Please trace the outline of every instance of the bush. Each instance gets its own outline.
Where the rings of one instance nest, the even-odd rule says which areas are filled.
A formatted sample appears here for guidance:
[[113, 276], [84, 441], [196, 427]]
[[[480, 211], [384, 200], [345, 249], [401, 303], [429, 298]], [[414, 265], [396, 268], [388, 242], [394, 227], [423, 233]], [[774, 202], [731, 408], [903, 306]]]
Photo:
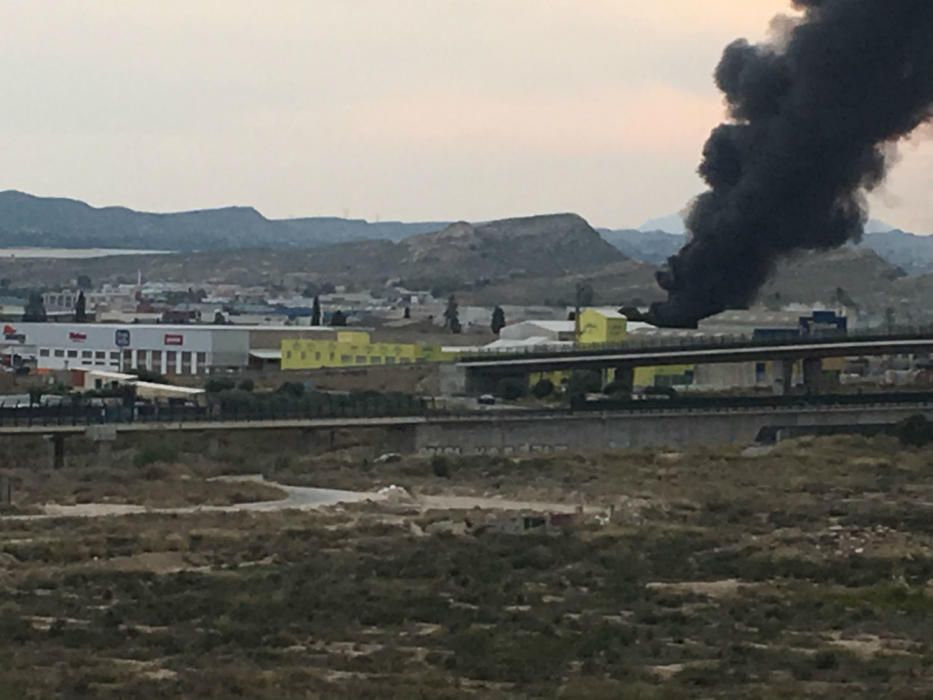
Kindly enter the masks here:
[[607, 384], [603, 389], [603, 393], [604, 393], [610, 396], [630, 396], [632, 392], [632, 387], [620, 381], [615, 380]]
[[569, 383], [569, 392], [573, 394], [599, 393], [602, 388], [602, 377], [601, 372], [594, 370], [577, 370], [572, 373]]
[[449, 478], [450, 474], [450, 467], [449, 462], [445, 457], [437, 455], [433, 457], [431, 461], [431, 468], [434, 475], [440, 478]]
[[255, 384], [253, 380], [248, 377], [240, 382], [237, 388], [242, 391], [252, 392], [255, 388]]
[[898, 424], [895, 429], [895, 434], [903, 445], [913, 447], [923, 447], [933, 442], [933, 423], [923, 415], [918, 414], [908, 418]]
[[527, 394], [527, 386], [525, 382], [519, 379], [513, 378], [504, 378], [498, 383], [496, 392], [499, 397], [505, 400], [513, 401], [521, 398]]
[[156, 445], [148, 446], [141, 449], [134, 457], [134, 465], [137, 467], [142, 467], [161, 462], [176, 462], [178, 456], [177, 451], [171, 446], [163, 442]]
[[170, 384], [170, 383], [164, 375], [144, 368], [137, 369], [133, 369], [131, 373], [136, 375], [140, 381], [153, 383]]
[[210, 378], [205, 385], [205, 390], [209, 393], [218, 393], [231, 390], [235, 388], [235, 383], [232, 379], [226, 378]]
[[544, 378], [537, 382], [532, 389], [532, 395], [538, 399], [544, 399], [552, 395], [555, 389], [553, 382], [546, 378]]
[[305, 392], [305, 388], [303, 384], [295, 382], [285, 382], [278, 387], [277, 392], [289, 396], [296, 398], [300, 398], [304, 396]]

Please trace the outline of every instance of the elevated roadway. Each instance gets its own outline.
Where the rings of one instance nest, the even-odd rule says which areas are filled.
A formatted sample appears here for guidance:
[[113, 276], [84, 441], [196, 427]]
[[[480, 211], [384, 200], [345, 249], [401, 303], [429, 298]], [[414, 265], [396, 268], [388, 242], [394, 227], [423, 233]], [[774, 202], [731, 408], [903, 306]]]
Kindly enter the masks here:
[[876, 434], [907, 418], [918, 414], [933, 418], [933, 393], [829, 397], [710, 401], [699, 400], [635, 402], [619, 407], [598, 404], [584, 410], [542, 411], [483, 411], [455, 414], [428, 413], [416, 416], [231, 420], [137, 421], [88, 424], [58, 424], [51, 422], [28, 425], [0, 424], [0, 441], [30, 436], [50, 437], [52, 465], [64, 465], [66, 439], [87, 439], [98, 444], [100, 460], [109, 460], [114, 440], [143, 433], [177, 434], [202, 432], [208, 453], [221, 433], [267, 430], [300, 430], [309, 433], [308, 445], [333, 445], [338, 430], [371, 431], [369, 439], [376, 451], [433, 454], [514, 454], [563, 450], [592, 450], [622, 448], [685, 448], [700, 445], [746, 444], [783, 435], [835, 432]]
[[789, 364], [798, 361], [817, 363], [826, 358], [926, 354], [933, 352], [933, 331], [906, 335], [876, 335], [832, 337], [798, 337], [775, 340], [729, 339], [718, 341], [700, 341], [665, 344], [583, 348], [566, 351], [484, 354], [463, 357], [456, 365], [463, 374], [463, 383], [468, 392], [475, 393], [492, 390], [496, 382], [503, 377], [536, 373], [585, 369], [614, 369], [631, 370], [640, 367], [774, 361]]

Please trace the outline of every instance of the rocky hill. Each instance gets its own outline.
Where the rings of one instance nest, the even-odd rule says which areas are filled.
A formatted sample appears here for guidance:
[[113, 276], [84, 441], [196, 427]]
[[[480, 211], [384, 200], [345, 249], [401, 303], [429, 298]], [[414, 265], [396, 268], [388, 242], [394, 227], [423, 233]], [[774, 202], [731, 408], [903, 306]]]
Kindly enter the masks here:
[[371, 239], [400, 240], [408, 236], [438, 230], [447, 225], [440, 222], [411, 223], [389, 222], [370, 223], [366, 221], [334, 218], [268, 219], [252, 207], [237, 207], [164, 214], [140, 212], [122, 207], [96, 208], [78, 200], [39, 197], [16, 191], [0, 192], [0, 247], [110, 248], [189, 251], [265, 247], [311, 247]]
[[434, 278], [455, 284], [486, 284], [494, 281], [533, 277], [552, 277], [592, 271], [611, 263], [625, 261], [626, 257], [602, 239], [584, 219], [572, 213], [503, 220], [480, 224], [456, 223], [437, 233], [410, 237], [398, 246], [404, 251], [399, 274], [407, 279], [418, 278]]
[[618, 230], [602, 229], [598, 232], [608, 242], [628, 257], [654, 265], [661, 265], [681, 248], [686, 240], [684, 235], [657, 230], [653, 231], [645, 231], [634, 229], [626, 229]]
[[137, 269], [148, 279], [189, 282], [202, 281], [232, 282], [241, 284], [286, 283], [290, 280], [324, 281], [364, 288], [379, 287], [392, 280], [401, 280], [413, 288], [453, 291], [536, 277], [546, 279], [575, 274], [587, 274], [609, 264], [627, 262], [627, 258], [604, 241], [583, 219], [575, 215], [555, 215], [515, 219], [477, 224], [458, 223], [432, 234], [417, 235], [396, 243], [389, 241], [365, 241], [303, 250], [267, 248], [201, 252], [176, 255], [139, 255], [86, 260], [34, 260], [0, 261], [0, 275], [19, 285], [41, 280], [49, 284], [62, 284], [83, 273], [98, 281], [135, 278]]
[[[899, 268], [912, 275], [933, 273], [933, 236], [919, 235], [898, 230], [882, 231], [872, 230], [865, 235], [857, 247], [875, 252], [888, 263]], [[649, 231], [630, 229], [617, 230], [601, 229], [600, 233], [604, 239], [628, 257], [655, 265], [662, 264], [682, 247], [686, 239], [685, 234], [669, 233], [661, 230]], [[871, 226], [876, 229], [884, 224], [874, 221]]]

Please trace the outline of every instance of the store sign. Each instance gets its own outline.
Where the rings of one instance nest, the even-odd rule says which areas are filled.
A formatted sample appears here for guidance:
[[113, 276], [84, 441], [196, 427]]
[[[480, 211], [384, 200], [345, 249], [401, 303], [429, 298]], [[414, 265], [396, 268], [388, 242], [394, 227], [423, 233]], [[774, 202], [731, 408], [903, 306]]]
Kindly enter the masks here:
[[84, 343], [87, 339], [87, 334], [80, 332], [69, 332], [68, 338], [71, 342]]
[[180, 334], [165, 334], [164, 339], [164, 345], [169, 346], [180, 346], [184, 344], [184, 336]]
[[6, 324], [3, 328], [3, 332], [4, 340], [12, 342], [25, 343], [25, 335], [17, 332], [17, 330], [12, 325]]
[[119, 329], [115, 331], [115, 345], [120, 348], [125, 348], [130, 346], [131, 342], [131, 335], [129, 330], [125, 329]]

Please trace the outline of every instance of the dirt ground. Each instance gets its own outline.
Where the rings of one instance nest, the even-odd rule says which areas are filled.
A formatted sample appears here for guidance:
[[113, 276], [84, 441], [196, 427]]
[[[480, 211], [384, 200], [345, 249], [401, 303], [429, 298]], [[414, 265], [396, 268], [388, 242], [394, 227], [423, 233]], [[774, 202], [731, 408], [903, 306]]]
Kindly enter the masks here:
[[[197, 453], [196, 443], [178, 445], [171, 462], [132, 467], [127, 494], [167, 488], [162, 482], [202, 480], [206, 489], [223, 485], [207, 479], [222, 471], [247, 473], [247, 465], [282, 483], [381, 492], [383, 497], [310, 510], [154, 513], [96, 518], [0, 519], [0, 698], [541, 698], [927, 698], [933, 696], [933, 588], [933, 450], [906, 450], [888, 439], [837, 438], [789, 442], [769, 451], [620, 452], [504, 458], [375, 460], [352, 448], [316, 456], [279, 436], [279, 450], [259, 440], [248, 457], [237, 462], [225, 446], [215, 457]], [[522, 501], [512, 514], [495, 509], [503, 501]], [[60, 483], [46, 493], [67, 500]]]

